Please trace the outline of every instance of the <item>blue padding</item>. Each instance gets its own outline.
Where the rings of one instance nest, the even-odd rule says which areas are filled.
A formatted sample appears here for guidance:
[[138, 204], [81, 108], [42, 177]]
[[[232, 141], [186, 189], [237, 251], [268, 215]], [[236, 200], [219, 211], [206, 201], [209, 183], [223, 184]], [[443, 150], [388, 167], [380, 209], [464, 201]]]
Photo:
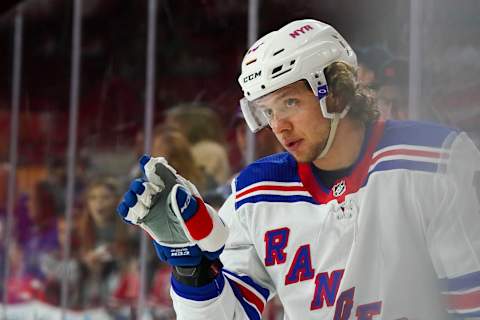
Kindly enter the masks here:
[[118, 206], [116, 210], [119, 215], [123, 218], [128, 214], [129, 207], [122, 201]]
[[166, 246], [161, 245], [154, 240], [153, 239], [153, 243], [157, 254], [160, 259], [167, 262], [169, 264], [175, 266], [183, 266], [187, 267], [196, 266], [200, 264], [202, 256], [202, 252], [197, 245], [184, 247], [180, 248], [174, 248]]
[[137, 195], [132, 191], [130, 190], [125, 193], [124, 198], [123, 200], [128, 207], [133, 207], [137, 202]]
[[142, 179], [136, 179], [131, 182], [129, 189], [135, 193], [139, 195], [143, 194], [144, 190], [145, 192], [145, 187], [143, 184], [144, 180]]
[[139, 162], [140, 168], [143, 174], [145, 175], [145, 170], [144, 166], [148, 163], [149, 160], [150, 162], [151, 157], [149, 155], [145, 154], [140, 158]]
[[[197, 212], [198, 208], [197, 200], [192, 196], [184, 188], [180, 186], [177, 190], [176, 195], [175, 194], [178, 207], [180, 209], [181, 215], [185, 222], [189, 220]], [[183, 208], [185, 204], [188, 200], [187, 207]]]
[[219, 273], [215, 279], [210, 283], [204, 286], [198, 287], [194, 287], [183, 284], [178, 281], [171, 275], [171, 285], [176, 294], [186, 299], [198, 301], [204, 301], [209, 300], [215, 298], [219, 296], [223, 290], [225, 284], [225, 280], [223, 274]]

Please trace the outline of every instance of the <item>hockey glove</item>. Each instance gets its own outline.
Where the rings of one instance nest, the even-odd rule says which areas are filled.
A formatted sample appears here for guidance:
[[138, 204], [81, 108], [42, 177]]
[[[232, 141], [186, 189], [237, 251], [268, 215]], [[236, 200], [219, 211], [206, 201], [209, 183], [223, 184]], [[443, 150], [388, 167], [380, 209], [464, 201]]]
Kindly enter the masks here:
[[144, 179], [135, 179], [116, 210], [125, 221], [140, 226], [153, 238], [153, 242], [158, 255], [161, 259], [174, 266], [195, 266], [199, 265], [203, 257], [213, 260], [217, 258], [222, 251], [229, 231], [213, 208], [204, 203], [194, 185], [176, 173], [175, 169], [168, 165], [167, 161], [163, 157], [154, 158], [145, 155], [140, 160], [140, 165], [144, 175]]

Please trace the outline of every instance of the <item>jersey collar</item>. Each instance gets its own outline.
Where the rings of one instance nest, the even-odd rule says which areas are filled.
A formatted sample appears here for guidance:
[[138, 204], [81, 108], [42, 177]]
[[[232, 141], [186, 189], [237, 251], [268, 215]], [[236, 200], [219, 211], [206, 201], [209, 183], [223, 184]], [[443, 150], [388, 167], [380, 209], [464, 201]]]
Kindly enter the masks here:
[[300, 179], [307, 190], [310, 193], [317, 203], [322, 204], [327, 203], [333, 199], [337, 199], [339, 203], [343, 202], [347, 194], [353, 193], [358, 191], [368, 176], [368, 172], [373, 154], [383, 134], [384, 125], [384, 121], [377, 121], [367, 129], [364, 140], [361, 152], [348, 176], [342, 177], [336, 180], [332, 188], [327, 188], [319, 183], [315, 177], [311, 167], [309, 163], [297, 163], [297, 168]]

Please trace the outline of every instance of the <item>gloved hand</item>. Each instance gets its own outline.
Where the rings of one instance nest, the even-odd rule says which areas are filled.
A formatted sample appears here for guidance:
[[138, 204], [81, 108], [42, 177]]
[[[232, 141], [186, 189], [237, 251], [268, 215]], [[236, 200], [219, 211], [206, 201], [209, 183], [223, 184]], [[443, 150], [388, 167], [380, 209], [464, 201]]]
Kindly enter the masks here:
[[217, 259], [223, 249], [228, 234], [228, 230], [214, 209], [203, 201], [194, 185], [176, 173], [175, 169], [168, 165], [167, 161], [161, 157], [154, 158], [144, 155], [140, 160], [140, 165], [145, 178], [133, 180], [118, 207], [117, 211], [126, 222], [141, 226], [152, 238], [158, 255], [161, 259], [174, 266], [198, 266], [203, 256], [211, 260]]

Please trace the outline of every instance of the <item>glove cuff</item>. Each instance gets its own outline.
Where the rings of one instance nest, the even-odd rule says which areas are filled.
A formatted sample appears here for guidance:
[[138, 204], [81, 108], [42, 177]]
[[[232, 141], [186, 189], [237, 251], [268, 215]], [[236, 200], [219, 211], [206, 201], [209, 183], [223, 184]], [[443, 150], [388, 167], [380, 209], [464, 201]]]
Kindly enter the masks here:
[[201, 261], [199, 265], [194, 267], [185, 267], [175, 266], [172, 273], [174, 278], [179, 282], [184, 285], [195, 287], [202, 287], [207, 285], [211, 283], [221, 272], [223, 266], [219, 259], [211, 260], [203, 256]]

